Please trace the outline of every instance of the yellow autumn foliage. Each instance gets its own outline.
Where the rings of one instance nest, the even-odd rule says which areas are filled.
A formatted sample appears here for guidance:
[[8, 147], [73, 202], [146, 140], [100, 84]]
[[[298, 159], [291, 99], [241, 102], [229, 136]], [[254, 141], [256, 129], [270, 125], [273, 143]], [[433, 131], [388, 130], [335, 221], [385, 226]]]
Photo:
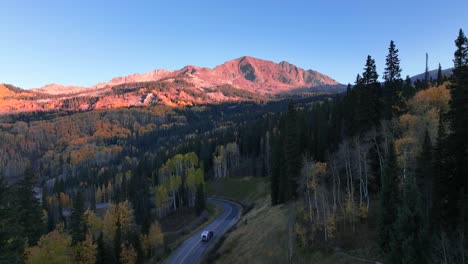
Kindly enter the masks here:
[[71, 246], [71, 237], [67, 234], [63, 232], [63, 228], [59, 227], [53, 231], [48, 234], [41, 237], [39, 241], [37, 246], [30, 247], [26, 248], [25, 253], [25, 264], [42, 264], [46, 263], [51, 264], [69, 264], [73, 263], [73, 252]]
[[91, 234], [87, 234], [85, 240], [81, 242], [80, 242], [75, 246], [74, 253], [74, 263], [77, 264], [87, 264], [94, 263], [96, 262], [97, 250], [97, 246], [94, 242]]
[[328, 239], [332, 239], [335, 237], [336, 229], [336, 222], [335, 217], [331, 211], [332, 210], [328, 210], [327, 215], [327, 221], [326, 219], [327, 227], [327, 235]]
[[158, 222], [155, 222], [151, 224], [148, 234], [143, 234], [141, 237], [141, 242], [144, 252], [150, 257], [154, 255], [153, 253], [155, 249], [163, 245], [164, 243], [164, 235]]
[[119, 261], [120, 264], [135, 264], [137, 260], [137, 253], [136, 251], [131, 244], [126, 243], [122, 243], [121, 248], [120, 256]]

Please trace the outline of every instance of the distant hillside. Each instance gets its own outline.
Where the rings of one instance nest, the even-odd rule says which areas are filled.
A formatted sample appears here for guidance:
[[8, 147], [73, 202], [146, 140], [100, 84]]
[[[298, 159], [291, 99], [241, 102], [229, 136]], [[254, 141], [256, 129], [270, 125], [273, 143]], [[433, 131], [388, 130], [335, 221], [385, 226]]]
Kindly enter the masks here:
[[[421, 73], [421, 74], [416, 75], [412, 77], [411, 76], [411, 81], [414, 82], [419, 79], [419, 80], [423, 80], [425, 77], [425, 73]], [[437, 75], [438, 69], [429, 71], [429, 78], [434, 80], [437, 79]], [[453, 68], [450, 68], [442, 70], [442, 74], [444, 75], [451, 76], [452, 74]]]
[[34, 95], [34, 93], [30, 92], [31, 91], [21, 89], [12, 85], [6, 84], [0, 84], [0, 99], [11, 98], [15, 98], [23, 96], [24, 97], [30, 97]]

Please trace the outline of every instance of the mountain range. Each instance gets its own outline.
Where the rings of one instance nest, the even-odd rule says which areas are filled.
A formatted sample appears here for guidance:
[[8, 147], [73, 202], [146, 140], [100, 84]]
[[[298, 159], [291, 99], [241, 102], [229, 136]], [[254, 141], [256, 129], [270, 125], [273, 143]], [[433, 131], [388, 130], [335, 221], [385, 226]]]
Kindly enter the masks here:
[[248, 101], [263, 101], [296, 91], [333, 91], [340, 90], [344, 87], [330, 77], [314, 70], [305, 70], [285, 61], [279, 63], [245, 56], [227, 62], [212, 69], [208, 68], [188, 65], [179, 70], [171, 71], [158, 69], [147, 73], [116, 77], [106, 83], [100, 83], [91, 87], [71, 86], [66, 86], [58, 84], [50, 84], [40, 88], [25, 90], [6, 84], [0, 84], [0, 114], [23, 112], [60, 110], [85, 111], [100, 109], [161, 104], [172, 106], [204, 104], [225, 102]]

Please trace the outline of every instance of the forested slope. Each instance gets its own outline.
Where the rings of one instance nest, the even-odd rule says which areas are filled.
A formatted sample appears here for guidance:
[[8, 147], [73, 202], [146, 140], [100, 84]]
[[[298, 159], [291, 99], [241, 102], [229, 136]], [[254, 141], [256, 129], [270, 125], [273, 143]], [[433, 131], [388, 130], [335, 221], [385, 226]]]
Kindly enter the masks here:
[[468, 144], [467, 139], [468, 40], [460, 29], [454, 56], [454, 73], [450, 80], [424, 80], [416, 85], [408, 78], [402, 79], [398, 50], [394, 42], [390, 42], [381, 84], [373, 57], [368, 56], [363, 71], [343, 95], [293, 96], [289, 99], [266, 103], [253, 102], [175, 107], [159, 106], [121, 108], [78, 113], [64, 111], [3, 116], [0, 129], [0, 167], [7, 180], [2, 177], [0, 184], [0, 261], [38, 263], [53, 259], [60, 263], [130, 263], [160, 260], [170, 249], [159, 221], [187, 209], [197, 215], [205, 210], [206, 181], [240, 176], [265, 177], [270, 183], [270, 201], [273, 206], [288, 204], [287, 224], [288, 252], [281, 255], [292, 260], [296, 254], [339, 249], [386, 263], [462, 263], [466, 256], [467, 155]]
[[[461, 30], [456, 42], [454, 76], [446, 83], [441, 77], [436, 81], [424, 80], [416, 86], [402, 79], [398, 50], [392, 40], [390, 44], [383, 76], [384, 82], [379, 84], [375, 61], [368, 55], [362, 75], [358, 74], [355, 84], [348, 87], [347, 96], [331, 101], [319, 103], [311, 110], [306, 110], [300, 105], [290, 105], [287, 113], [269, 132], [271, 136], [271, 200], [273, 205], [294, 201], [299, 204], [296, 220], [295, 232], [299, 247], [306, 251], [319, 248], [330, 249], [360, 250], [366, 252], [364, 257], [389, 263], [463, 263], [467, 253], [466, 236], [466, 224], [467, 136], [467, 111], [468, 41]], [[313, 118], [304, 122], [304, 116]]]

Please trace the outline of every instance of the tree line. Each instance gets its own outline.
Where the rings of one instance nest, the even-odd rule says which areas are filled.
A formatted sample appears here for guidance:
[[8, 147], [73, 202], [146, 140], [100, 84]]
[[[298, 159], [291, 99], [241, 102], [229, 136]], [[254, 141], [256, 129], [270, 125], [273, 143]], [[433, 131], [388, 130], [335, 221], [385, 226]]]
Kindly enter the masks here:
[[290, 104], [287, 112], [280, 117], [268, 133], [270, 137], [271, 199], [273, 205], [290, 201], [300, 202], [302, 209], [297, 219], [296, 234], [304, 247], [339, 244], [343, 233], [356, 232], [356, 228], [364, 223], [372, 224], [370, 218], [377, 217], [380, 252], [378, 257], [388, 263], [463, 263], [467, 253], [466, 236], [466, 192], [467, 158], [466, 147], [468, 99], [465, 94], [468, 88], [468, 43], [461, 29], [455, 45], [453, 76], [446, 80], [442, 77], [440, 68], [437, 81], [429, 81], [422, 85], [401, 78], [401, 67], [395, 42], [390, 42], [382, 83], [379, 82], [375, 62], [371, 56], [367, 57], [363, 73], [357, 75], [354, 85], [349, 85], [345, 96], [317, 103], [311, 107]]

